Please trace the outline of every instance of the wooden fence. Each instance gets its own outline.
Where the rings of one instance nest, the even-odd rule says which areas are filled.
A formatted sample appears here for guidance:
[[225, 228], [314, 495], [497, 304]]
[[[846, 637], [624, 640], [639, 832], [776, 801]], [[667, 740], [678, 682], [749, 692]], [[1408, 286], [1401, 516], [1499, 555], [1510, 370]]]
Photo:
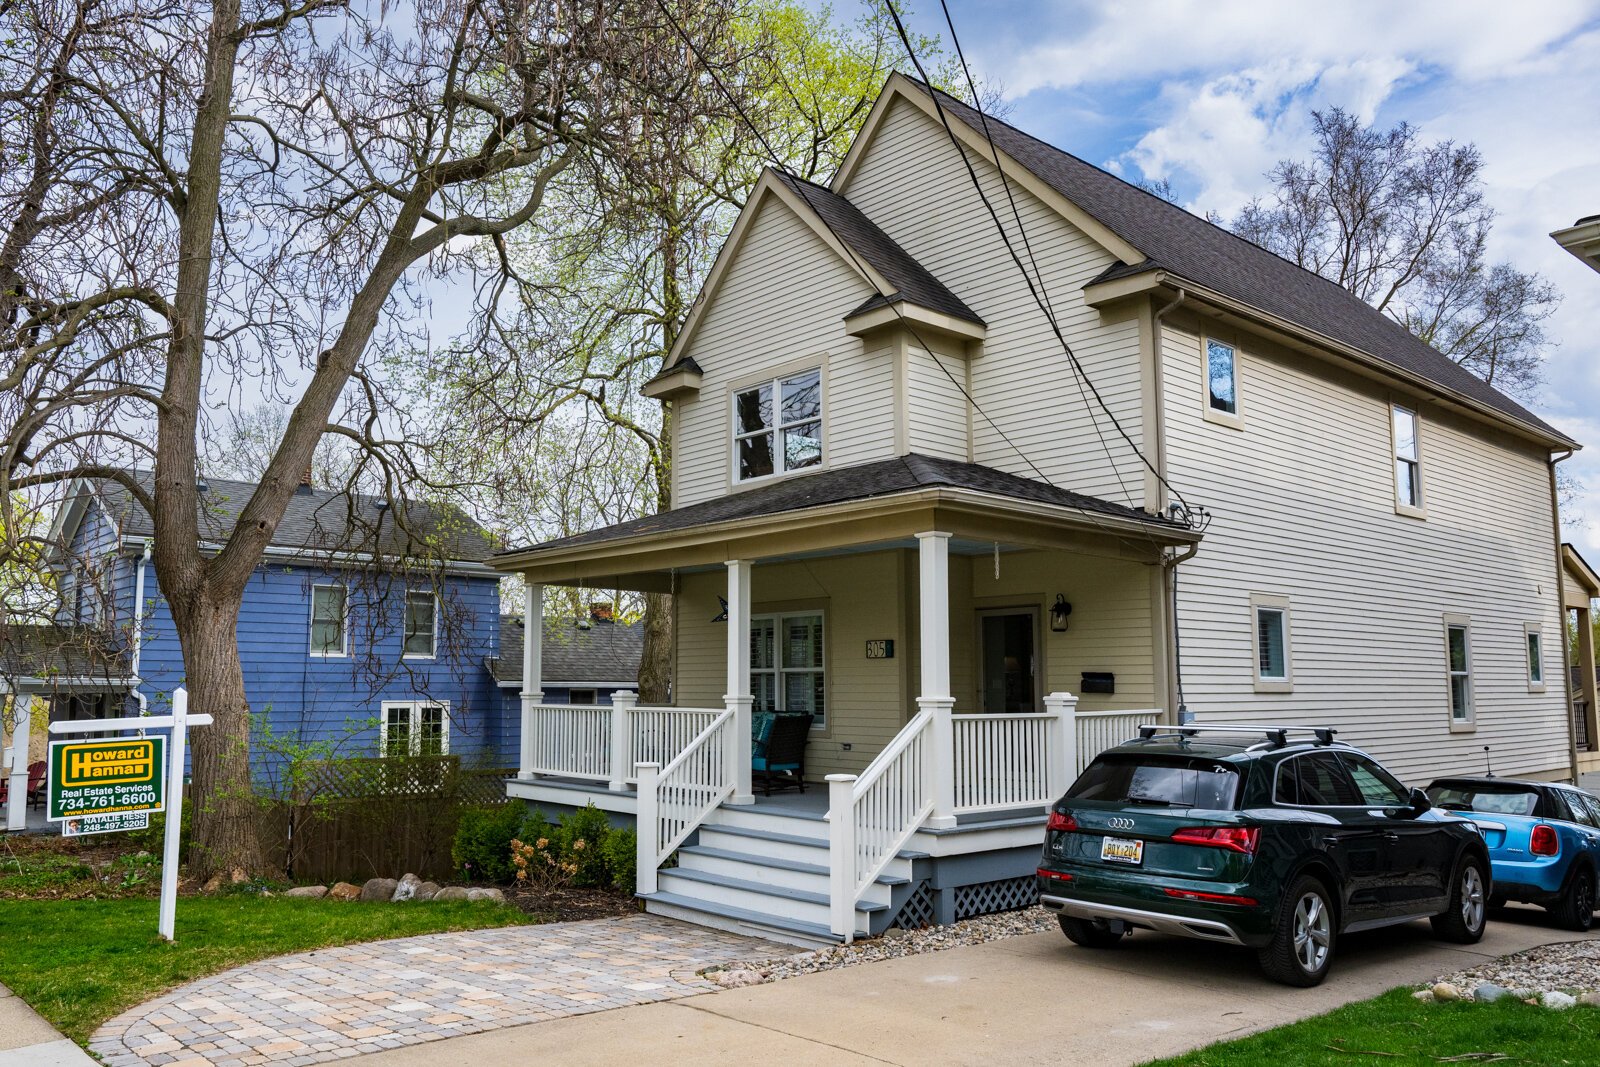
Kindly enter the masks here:
[[503, 781], [516, 772], [505, 768], [463, 768], [457, 756], [339, 761], [317, 769], [294, 797], [264, 799], [260, 827], [261, 840], [271, 866], [295, 881], [362, 881], [374, 877], [398, 877], [407, 871], [432, 880], [449, 877], [452, 873], [451, 845], [463, 807], [508, 803]]

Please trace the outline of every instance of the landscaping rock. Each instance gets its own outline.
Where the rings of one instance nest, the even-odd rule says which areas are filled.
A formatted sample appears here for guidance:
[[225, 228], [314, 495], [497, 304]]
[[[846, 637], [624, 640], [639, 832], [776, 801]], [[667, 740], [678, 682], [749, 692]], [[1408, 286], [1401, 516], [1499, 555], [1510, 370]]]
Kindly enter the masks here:
[[434, 899], [440, 891], [440, 887], [435, 883], [431, 881], [423, 882], [416, 888], [413, 899], [420, 901], [426, 901]]
[[1543, 1006], [1552, 1010], [1566, 1010], [1574, 1007], [1577, 1002], [1575, 998], [1565, 993], [1558, 991], [1546, 991], [1540, 995], [1540, 1001]]
[[1413, 992], [1412, 998], [1421, 1002], [1432, 1003], [1435, 999], [1434, 994], [1431, 989], [1421, 989]]
[[765, 983], [768, 979], [758, 971], [744, 968], [710, 972], [705, 976], [716, 984], [725, 988], [741, 988]]
[[360, 893], [360, 899], [365, 902], [386, 902], [392, 899], [398, 884], [397, 879], [383, 878], [374, 878], [367, 881], [362, 887]]
[[1584, 993], [1578, 997], [1578, 1003], [1588, 1006], [1600, 1007], [1600, 991], [1590, 991]]
[[209, 878], [202, 887], [202, 892], [209, 893], [214, 893], [219, 891], [223, 884], [223, 875], [219, 872]]
[[1435, 1000], [1442, 1002], [1458, 1001], [1462, 999], [1460, 990], [1453, 984], [1446, 982], [1441, 982], [1434, 985], [1431, 990]]
[[417, 888], [422, 884], [420, 878], [413, 873], [407, 873], [400, 879], [395, 888], [391, 899], [396, 902], [411, 900], [415, 898]]
[[359, 899], [362, 893], [362, 888], [351, 883], [341, 881], [335, 884], [329, 891], [328, 895], [330, 899], [341, 901], [353, 901]]
[[1478, 984], [1472, 991], [1473, 999], [1485, 1003], [1492, 1003], [1511, 995], [1511, 991], [1494, 983], [1485, 981]]
[[452, 886], [440, 889], [431, 899], [435, 901], [467, 901], [469, 891], [464, 887]]
[[466, 899], [470, 901], [491, 901], [504, 904], [505, 898], [503, 891], [497, 888], [487, 887], [476, 887], [468, 890]]
[[891, 927], [882, 934], [883, 938], [891, 940], [899, 940], [907, 938], [911, 936], [910, 931], [897, 927]]
[[321, 885], [293, 887], [282, 894], [286, 897], [319, 899], [328, 895], [329, 891], [328, 887]]

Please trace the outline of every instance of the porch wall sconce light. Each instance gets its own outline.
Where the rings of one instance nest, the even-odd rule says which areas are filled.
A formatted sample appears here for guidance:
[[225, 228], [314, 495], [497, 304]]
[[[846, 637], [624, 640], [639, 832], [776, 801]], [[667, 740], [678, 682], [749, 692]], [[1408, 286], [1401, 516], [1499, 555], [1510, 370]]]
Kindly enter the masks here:
[[1068, 630], [1069, 617], [1073, 609], [1071, 604], [1065, 600], [1064, 594], [1058, 593], [1053, 604], [1050, 609], [1050, 625], [1052, 632], [1064, 632]]

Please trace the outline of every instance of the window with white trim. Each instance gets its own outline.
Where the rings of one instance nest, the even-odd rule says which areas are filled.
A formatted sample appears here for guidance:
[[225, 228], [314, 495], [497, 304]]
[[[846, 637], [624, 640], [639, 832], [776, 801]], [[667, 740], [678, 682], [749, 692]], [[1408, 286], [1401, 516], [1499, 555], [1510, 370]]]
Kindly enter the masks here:
[[735, 392], [733, 414], [735, 480], [747, 481], [817, 466], [823, 461], [821, 369], [812, 369]]
[[1452, 727], [1464, 727], [1472, 725], [1474, 721], [1471, 667], [1470, 627], [1465, 619], [1447, 619], [1445, 626], [1448, 696]]
[[1542, 630], [1538, 624], [1526, 624], [1524, 641], [1526, 654], [1528, 687], [1532, 691], [1543, 691], [1545, 684], [1542, 642]]
[[1392, 407], [1392, 425], [1396, 503], [1400, 508], [1420, 510], [1423, 506], [1417, 412], [1395, 403]]
[[379, 750], [385, 757], [428, 755], [447, 755], [449, 750], [449, 724], [448, 703], [440, 701], [386, 701], [381, 704]]
[[1229, 416], [1238, 416], [1237, 353], [1235, 346], [1212, 338], [1206, 338], [1207, 406], [1209, 411]]
[[1286, 692], [1290, 690], [1292, 681], [1290, 642], [1290, 611], [1288, 598], [1258, 595], [1251, 597], [1252, 626], [1252, 647], [1254, 662], [1254, 679], [1257, 692]]
[[346, 656], [348, 649], [347, 605], [347, 591], [343, 585], [313, 585], [312, 592], [310, 635], [310, 655], [320, 657], [335, 657]]
[[825, 729], [824, 618], [820, 611], [753, 616], [751, 624], [751, 682], [755, 711], [809, 713], [813, 715], [812, 730]]
[[598, 694], [596, 689], [569, 689], [568, 703], [574, 705], [596, 705], [598, 701]]
[[433, 658], [436, 654], [437, 599], [432, 590], [407, 590], [404, 613], [403, 644], [403, 655], [408, 658]]

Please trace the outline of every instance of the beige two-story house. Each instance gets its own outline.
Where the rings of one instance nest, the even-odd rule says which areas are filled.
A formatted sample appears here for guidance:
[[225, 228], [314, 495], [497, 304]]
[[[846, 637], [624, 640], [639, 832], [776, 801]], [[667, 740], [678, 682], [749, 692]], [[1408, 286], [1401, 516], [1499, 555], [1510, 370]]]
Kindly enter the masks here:
[[[674, 593], [673, 707], [578, 709], [543, 704], [534, 627], [524, 657], [521, 774], [509, 791], [547, 806], [590, 802], [639, 820], [642, 894], [651, 910], [806, 942], [1006, 907], [1029, 893], [1043, 807], [1094, 752], [1150, 724], [1199, 721], [1332, 726], [1422, 785], [1433, 774], [1481, 770], [1488, 745], [1497, 773], [1560, 776], [1572, 767], [1552, 462], [1576, 444], [1343, 290], [1097, 168], [899, 75], [889, 81], [840, 171], [826, 188], [769, 171], [749, 199], [650, 394], [672, 406], [673, 510], [499, 556], [497, 565], [527, 578], [531, 618], [548, 583]], [[771, 715], [808, 717], [801, 751], [762, 748]], [[754, 794], [772, 779], [810, 781], [807, 793], [768, 799]]]

